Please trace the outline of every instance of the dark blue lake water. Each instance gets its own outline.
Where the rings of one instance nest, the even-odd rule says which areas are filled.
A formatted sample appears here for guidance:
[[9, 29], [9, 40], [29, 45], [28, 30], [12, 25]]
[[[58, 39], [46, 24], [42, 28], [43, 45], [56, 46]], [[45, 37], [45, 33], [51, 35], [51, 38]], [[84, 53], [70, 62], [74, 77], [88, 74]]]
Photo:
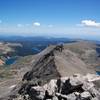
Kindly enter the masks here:
[[100, 75], [100, 71], [96, 71], [96, 74], [99, 75]]
[[[19, 57], [12, 57], [8, 59], [7, 59], [5, 63], [6, 65], [10, 65], [14, 63], [18, 58]], [[41, 50], [37, 48], [32, 48], [32, 50], [34, 53], [35, 54], [41, 52]]]
[[8, 59], [7, 59], [5, 63], [6, 65], [10, 65], [14, 63], [18, 58], [19, 57], [12, 57]]
[[[96, 74], [99, 75], [100, 75], [100, 71], [96, 71]], [[95, 67], [98, 69], [100, 69], [100, 66]]]
[[38, 48], [32, 48], [32, 50], [34, 53], [38, 53], [42, 51]]

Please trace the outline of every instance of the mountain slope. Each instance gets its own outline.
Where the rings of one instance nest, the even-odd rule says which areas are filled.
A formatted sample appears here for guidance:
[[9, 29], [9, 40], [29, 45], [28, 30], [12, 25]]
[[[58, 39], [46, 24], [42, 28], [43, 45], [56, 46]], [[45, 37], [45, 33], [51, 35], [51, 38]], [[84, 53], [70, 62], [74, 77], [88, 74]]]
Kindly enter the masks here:
[[11, 57], [15, 56], [17, 51], [15, 48], [17, 47], [21, 47], [23, 46], [19, 43], [15, 43], [5, 42], [0, 42], [0, 66], [2, 66], [6, 64], [6, 60]]
[[[16, 96], [16, 94], [21, 94], [22, 95], [23, 93], [27, 93], [29, 91], [27, 90], [29, 88], [30, 89], [31, 87], [33, 87], [33, 86], [37, 86], [37, 85], [43, 85], [49, 82], [51, 79], [56, 79], [61, 77], [65, 77], [65, 76], [71, 76], [75, 74], [80, 73], [80, 74], [95, 73], [95, 67], [94, 66], [96, 62], [95, 62], [96, 59], [98, 59], [98, 56], [96, 55], [94, 56], [94, 55], [91, 55], [92, 53], [91, 50], [96, 52], [97, 55], [97, 52], [95, 51], [96, 45], [93, 44], [90, 45], [90, 43], [87, 42], [78, 42], [74, 44], [74, 43], [70, 43], [70, 44], [64, 44], [64, 45], [52, 45], [48, 47], [46, 49], [39, 53], [40, 54], [34, 55], [34, 56], [30, 56], [21, 59], [23, 59], [16, 63], [17, 63], [12, 65], [11, 69], [16, 70], [17, 72], [16, 78], [14, 78], [16, 82], [17, 79], [16, 79], [18, 77], [20, 81], [19, 81], [19, 84], [14, 84], [12, 86], [14, 85], [15, 87], [12, 91], [11, 90], [10, 97], [12, 95]], [[91, 55], [91, 57], [89, 57], [89, 59], [86, 59], [86, 61], [83, 59], [82, 58], [84, 54], [84, 57], [88, 58], [89, 55]], [[94, 62], [95, 62], [95, 63], [92, 64], [90, 64], [90, 62], [85, 62], [89, 60], [91, 61], [93, 59]], [[87, 53], [87, 51], [90, 53], [86, 54]], [[93, 59], [93, 57], [96, 58], [96, 59]], [[7, 99], [4, 99], [4, 100], [7, 100]], [[79, 45], [78, 47], [77, 45]]]
[[98, 56], [100, 55], [97, 51], [98, 46], [93, 42], [87, 41], [81, 41], [77, 42], [68, 44], [65, 44], [65, 49], [68, 49], [77, 54], [78, 57], [86, 63], [86, 64], [95, 66], [95, 63], [96, 65], [99, 61], [98, 60]]
[[64, 48], [65, 46], [63, 47], [59, 45], [57, 46], [50, 46], [42, 52], [39, 54], [38, 55], [39, 57], [32, 66], [32, 70], [28, 72], [24, 75], [23, 80], [31, 80], [35, 78], [37, 79], [35, 80], [41, 79], [41, 80], [45, 79], [44, 80], [48, 79], [49, 76], [49, 81], [52, 77], [53, 78], [61, 76], [68, 76], [72, 75], [76, 73], [86, 74], [87, 73], [91, 73], [95, 72], [92, 70], [94, 70], [91, 66], [87, 66], [87, 64], [78, 57], [77, 54], [76, 54], [70, 50]]
[[[70, 43], [64, 44], [63, 47], [60, 45], [56, 45], [54, 46], [52, 45], [47, 48], [38, 54], [33, 56], [29, 56], [22, 58], [22, 60], [19, 59], [19, 63], [18, 61], [17, 63], [12, 65], [13, 70], [14, 69], [17, 69], [19, 74], [22, 77], [24, 74], [23, 80], [31, 80], [35, 79], [38, 80], [43, 80], [43, 82], [49, 79], [50, 81], [50, 79], [62, 76], [68, 76], [72, 75], [76, 73], [86, 74], [87, 73], [94, 73], [95, 67], [98, 63], [98, 55], [95, 49], [96, 47], [96, 45], [90, 42], [80, 41], [82, 42], [78, 41], [80, 42]], [[92, 53], [95, 52], [94, 54]]]

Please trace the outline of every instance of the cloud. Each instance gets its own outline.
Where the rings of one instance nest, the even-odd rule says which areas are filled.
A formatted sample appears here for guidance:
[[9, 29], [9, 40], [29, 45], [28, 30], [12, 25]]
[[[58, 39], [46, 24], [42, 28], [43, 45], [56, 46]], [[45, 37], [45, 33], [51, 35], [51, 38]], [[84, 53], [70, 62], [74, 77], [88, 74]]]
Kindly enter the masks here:
[[95, 22], [97, 21], [91, 20], [82, 20], [81, 23], [81, 25], [91, 27], [99, 27], [100, 29], [100, 23]]
[[0, 25], [2, 22], [2, 20], [0, 20]]
[[17, 24], [17, 27], [23, 27], [25, 25], [19, 24]]
[[34, 22], [33, 25], [35, 26], [39, 26], [42, 25], [38, 22]]

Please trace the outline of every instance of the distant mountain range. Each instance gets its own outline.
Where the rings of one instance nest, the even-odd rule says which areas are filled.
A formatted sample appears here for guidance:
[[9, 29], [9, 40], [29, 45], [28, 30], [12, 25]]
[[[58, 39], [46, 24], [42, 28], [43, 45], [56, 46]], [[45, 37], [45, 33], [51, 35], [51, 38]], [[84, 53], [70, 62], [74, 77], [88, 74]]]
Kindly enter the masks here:
[[6, 36], [1, 36], [0, 39], [1, 42], [18, 43], [19, 43], [23, 46], [21, 47], [18, 46], [14, 48], [16, 51], [16, 55], [20, 56], [24, 56], [28, 55], [35, 54], [47, 47], [49, 44], [55, 44], [62, 43], [71, 42], [75, 41], [67, 38], [58, 38], [44, 37], [28, 37], [14, 36], [10, 36], [4, 37]]

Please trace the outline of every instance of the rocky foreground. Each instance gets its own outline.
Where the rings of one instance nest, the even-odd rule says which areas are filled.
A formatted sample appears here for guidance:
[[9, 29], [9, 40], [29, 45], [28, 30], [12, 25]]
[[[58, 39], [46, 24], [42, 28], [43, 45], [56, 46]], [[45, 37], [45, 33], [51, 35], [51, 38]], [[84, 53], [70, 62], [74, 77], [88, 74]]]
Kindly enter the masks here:
[[[74, 75], [70, 77], [62, 77], [57, 79], [53, 79], [49, 82], [46, 85], [45, 83], [42, 87], [40, 84], [36, 85], [34, 85], [30, 83], [29, 84], [25, 83], [23, 85], [19, 90], [17, 95], [13, 95], [15, 94], [9, 96], [9, 97], [3, 99], [2, 97], [0, 100], [100, 100], [100, 76], [92, 74], [88, 74], [84, 76], [79, 74], [75, 74], [77, 75]], [[15, 91], [16, 87], [15, 85], [15, 87], [12, 91], [12, 93]], [[27, 84], [27, 88], [26, 86]]]

